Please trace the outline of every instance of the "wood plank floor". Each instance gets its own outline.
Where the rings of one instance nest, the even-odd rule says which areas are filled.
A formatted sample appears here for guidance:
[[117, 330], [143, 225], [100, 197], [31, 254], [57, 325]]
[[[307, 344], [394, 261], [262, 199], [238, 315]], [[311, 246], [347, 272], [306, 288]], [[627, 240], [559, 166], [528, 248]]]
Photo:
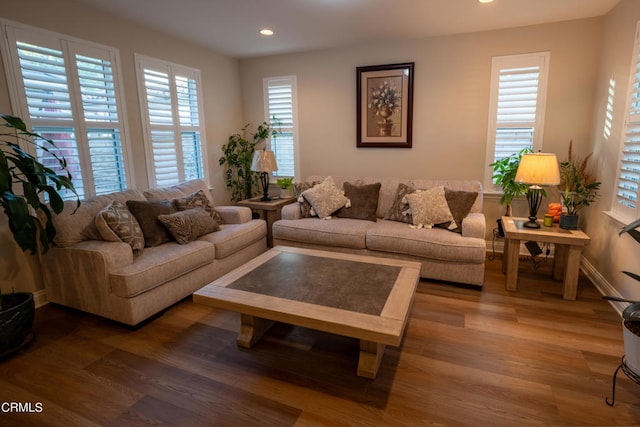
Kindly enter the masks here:
[[580, 279], [577, 301], [563, 301], [561, 283], [550, 280], [548, 264], [535, 271], [531, 262], [521, 262], [518, 292], [505, 292], [500, 259], [487, 262], [486, 285], [481, 291], [421, 280], [401, 348], [387, 347], [376, 381], [356, 377], [358, 343], [354, 340], [278, 323], [254, 348], [248, 350], [235, 347], [239, 316], [185, 300], [135, 332], [93, 316], [50, 305], [36, 311], [36, 339], [26, 351], [0, 363], [0, 402], [41, 402], [42, 413], [0, 413], [0, 426], [35, 426], [152, 425], [175, 426], [291, 426], [343, 425], [388, 426], [427, 425], [450, 426], [537, 426], [548, 425], [589, 426], [640, 425], [640, 387], [619, 373], [615, 407], [606, 406], [604, 398], [611, 395], [612, 375], [623, 353], [621, 320], [584, 275]]

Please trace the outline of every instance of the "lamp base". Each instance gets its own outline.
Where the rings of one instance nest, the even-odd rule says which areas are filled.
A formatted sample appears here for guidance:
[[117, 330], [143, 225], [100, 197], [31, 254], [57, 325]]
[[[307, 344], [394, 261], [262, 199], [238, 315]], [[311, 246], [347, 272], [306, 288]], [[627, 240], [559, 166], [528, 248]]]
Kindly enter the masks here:
[[269, 178], [269, 174], [266, 172], [261, 172], [260, 178], [263, 189], [263, 196], [260, 201], [272, 201], [271, 196], [270, 198], [268, 194]]
[[537, 221], [537, 217], [529, 217], [529, 221], [525, 222], [523, 225], [523, 227], [534, 229], [538, 229], [542, 227], [540, 225]]

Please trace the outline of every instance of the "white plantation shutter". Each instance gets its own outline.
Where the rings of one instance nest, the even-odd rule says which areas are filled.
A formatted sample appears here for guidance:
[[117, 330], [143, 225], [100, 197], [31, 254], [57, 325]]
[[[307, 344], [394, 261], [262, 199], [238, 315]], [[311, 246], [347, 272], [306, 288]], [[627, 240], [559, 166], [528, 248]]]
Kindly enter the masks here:
[[541, 148], [549, 54], [545, 53], [494, 57], [492, 63], [492, 72], [489, 129], [487, 148], [487, 164], [519, 152], [525, 148], [530, 148], [537, 152]]
[[530, 67], [501, 69], [499, 75], [498, 96], [496, 126], [495, 160], [517, 153], [524, 148], [532, 148], [535, 124], [540, 67]]
[[145, 114], [147, 131], [145, 132], [147, 151], [152, 169], [150, 173], [150, 186], [155, 187], [174, 185], [183, 181], [198, 178], [207, 180], [205, 150], [202, 141], [200, 84], [199, 71], [136, 55], [139, 83], [141, 94], [141, 107]]
[[637, 30], [630, 80], [630, 87], [628, 95], [626, 121], [619, 167], [617, 190], [613, 210], [630, 219], [635, 219], [638, 215], [638, 202], [640, 175], [640, 51], [639, 30]]
[[264, 78], [265, 104], [265, 109], [267, 113], [267, 121], [272, 123], [273, 128], [280, 132], [276, 137], [271, 139], [271, 148], [275, 153], [278, 170], [272, 174], [277, 177], [294, 177], [296, 169], [296, 120], [295, 116], [296, 92], [296, 80], [295, 76], [289, 76], [287, 77]]
[[[8, 46], [5, 61], [11, 89], [12, 98], [18, 107], [16, 114], [22, 116], [34, 131], [53, 141], [56, 147], [46, 144], [49, 151], [38, 149], [36, 155], [42, 163], [57, 171], [59, 165], [51, 153], [65, 158], [80, 198], [126, 189], [127, 185], [127, 162], [123, 143], [125, 132], [118, 112], [121, 98], [116, 69], [117, 51], [111, 48], [65, 37], [57, 34], [3, 21], [4, 46]], [[71, 192], [62, 197], [74, 197]]]

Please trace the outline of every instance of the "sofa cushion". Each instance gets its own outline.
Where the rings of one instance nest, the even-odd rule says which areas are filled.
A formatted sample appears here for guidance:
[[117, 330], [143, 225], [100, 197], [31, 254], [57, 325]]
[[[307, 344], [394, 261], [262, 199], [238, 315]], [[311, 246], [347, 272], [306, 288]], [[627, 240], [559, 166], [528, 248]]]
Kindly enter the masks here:
[[381, 184], [379, 183], [364, 185], [359, 186], [346, 182], [343, 185], [345, 196], [350, 200], [350, 206], [341, 208], [336, 214], [337, 217], [346, 218], [361, 219], [371, 221], [377, 221], [376, 215], [379, 193]]
[[306, 218], [294, 220], [281, 220], [274, 222], [272, 230], [273, 238], [311, 244], [358, 249], [366, 249], [366, 234], [376, 223], [370, 221], [366, 221], [346, 218], [334, 218], [330, 220], [322, 220], [318, 218]]
[[175, 207], [172, 202], [168, 200], [154, 201], [126, 201], [127, 206], [139, 223], [143, 233], [146, 247], [153, 247], [174, 240], [169, 232], [158, 219], [159, 215], [171, 214], [177, 212]]
[[83, 200], [77, 211], [75, 201], [65, 201], [63, 211], [59, 214], [53, 214], [53, 223], [56, 229], [56, 235], [54, 242], [61, 247], [68, 247], [87, 240], [103, 240], [95, 224], [95, 219], [98, 213], [106, 206], [114, 200], [124, 203], [128, 200], [145, 200], [142, 192], [137, 190], [126, 190], [126, 191], [103, 195]]
[[113, 242], [117, 242], [121, 241], [127, 243], [131, 246], [134, 255], [139, 255], [142, 251], [145, 245], [144, 237], [142, 231], [138, 222], [128, 209], [125, 204], [114, 200], [104, 208], [96, 215], [95, 224], [100, 234], [105, 241]]
[[441, 228], [422, 229], [410, 228], [405, 224], [394, 221], [383, 220], [376, 223], [367, 233], [366, 240], [367, 248], [376, 251], [396, 253], [445, 261], [467, 263], [484, 263], [486, 255], [486, 245], [483, 238], [465, 238], [460, 235]]
[[145, 198], [150, 201], [171, 200], [191, 195], [201, 189], [206, 196], [213, 204], [213, 200], [210, 196], [209, 190], [205, 182], [200, 179], [195, 179], [193, 180], [189, 180], [174, 186], [168, 187], [149, 189], [143, 192]]
[[203, 190], [198, 190], [196, 192], [184, 197], [174, 199], [173, 202], [178, 211], [182, 211], [196, 207], [200, 207], [210, 214], [217, 224], [221, 224], [224, 222], [221, 216], [215, 209], [213, 204], [207, 197]]
[[311, 210], [312, 206], [307, 200], [302, 197], [302, 193], [320, 183], [322, 181], [309, 181], [305, 182], [296, 182], [293, 184], [294, 192], [298, 201], [300, 205], [299, 208], [300, 208], [301, 218], [307, 218], [311, 217]]
[[412, 224], [412, 219], [408, 202], [406, 196], [416, 191], [415, 188], [403, 183], [399, 183], [396, 192], [392, 206], [384, 217], [384, 219]]
[[468, 216], [475, 201], [478, 196], [477, 192], [460, 191], [452, 190], [445, 188], [445, 197], [455, 223], [458, 227], [451, 229], [446, 223], [438, 225], [449, 229], [452, 231], [460, 233], [462, 232], [462, 221]]
[[219, 224], [212, 218], [211, 214], [200, 207], [189, 209], [166, 215], [159, 215], [158, 219], [167, 229], [179, 244], [185, 244], [190, 242], [205, 234], [211, 233], [220, 230]]
[[130, 298], [168, 282], [198, 268], [211, 263], [215, 257], [215, 249], [212, 244], [202, 241], [195, 241], [185, 245], [180, 245], [176, 242], [171, 242], [145, 249], [141, 255], [135, 259], [133, 263], [124, 267], [112, 271], [109, 276], [113, 293], [120, 297]]
[[225, 224], [220, 226], [220, 231], [203, 235], [198, 238], [198, 241], [205, 241], [214, 244], [216, 249], [215, 252], [216, 259], [220, 259], [228, 257], [260, 240], [266, 240], [267, 231], [266, 226], [266, 222], [262, 220], [251, 220], [251, 221], [239, 224]]
[[349, 205], [349, 200], [344, 196], [344, 192], [337, 187], [331, 177], [327, 177], [323, 182], [303, 192], [302, 195], [311, 205], [313, 209], [312, 214], [314, 214], [321, 218], [326, 218], [330, 216], [339, 209]]
[[452, 229], [457, 227], [454, 221], [445, 196], [444, 187], [438, 186], [427, 190], [417, 191], [406, 196], [411, 210], [412, 218], [412, 225], [430, 228], [436, 224], [445, 223], [449, 223], [448, 227]]

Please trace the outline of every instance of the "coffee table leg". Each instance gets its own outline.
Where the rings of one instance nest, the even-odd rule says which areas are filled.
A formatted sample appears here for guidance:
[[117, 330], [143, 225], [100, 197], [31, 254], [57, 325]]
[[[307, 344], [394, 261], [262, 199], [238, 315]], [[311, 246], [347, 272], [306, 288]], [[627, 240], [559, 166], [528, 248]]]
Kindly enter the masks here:
[[249, 348], [261, 338], [264, 334], [275, 322], [275, 321], [252, 316], [244, 314], [241, 314], [241, 325], [239, 334], [237, 338], [237, 345], [245, 348]]
[[506, 256], [507, 256], [507, 263], [506, 280], [505, 278], [506, 286], [507, 291], [516, 291], [517, 289], [518, 278], [519, 260], [520, 240], [509, 239]]
[[385, 348], [384, 344], [364, 340], [360, 340], [360, 350], [357, 374], [359, 376], [371, 379], [375, 379], [378, 371]]

